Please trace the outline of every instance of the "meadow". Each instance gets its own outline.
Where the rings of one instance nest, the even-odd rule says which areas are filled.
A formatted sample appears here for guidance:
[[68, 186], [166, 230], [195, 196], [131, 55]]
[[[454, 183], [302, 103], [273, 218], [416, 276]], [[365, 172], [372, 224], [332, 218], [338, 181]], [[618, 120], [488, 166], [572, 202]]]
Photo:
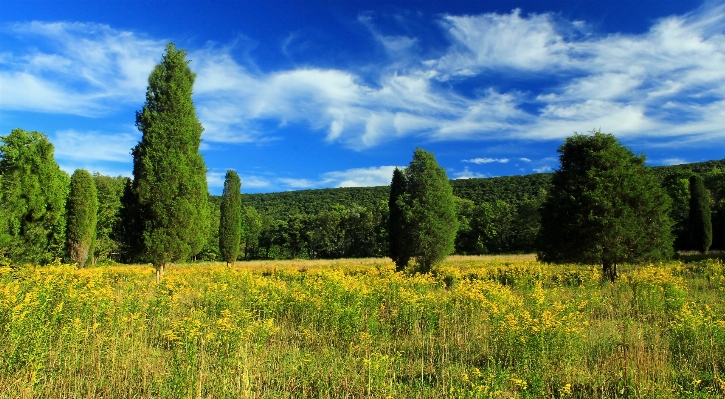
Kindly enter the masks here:
[[725, 394], [725, 266], [717, 260], [625, 266], [617, 283], [601, 283], [598, 267], [540, 264], [530, 256], [510, 257], [451, 257], [429, 275], [394, 274], [394, 266], [388, 259], [246, 262], [230, 267], [218, 263], [171, 265], [158, 285], [153, 268], [147, 265], [78, 268], [68, 265], [0, 269], [0, 398], [546, 398], [722, 398]]

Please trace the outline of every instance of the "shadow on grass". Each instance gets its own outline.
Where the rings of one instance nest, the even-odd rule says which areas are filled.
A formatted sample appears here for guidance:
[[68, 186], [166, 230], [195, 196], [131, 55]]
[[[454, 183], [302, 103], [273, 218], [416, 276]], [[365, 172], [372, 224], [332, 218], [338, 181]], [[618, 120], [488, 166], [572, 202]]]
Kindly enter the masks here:
[[718, 259], [725, 262], [725, 251], [715, 250], [717, 251], [709, 251], [706, 253], [702, 253], [694, 251], [681, 251], [676, 254], [675, 259], [681, 261], [685, 263], [696, 262], [709, 259]]

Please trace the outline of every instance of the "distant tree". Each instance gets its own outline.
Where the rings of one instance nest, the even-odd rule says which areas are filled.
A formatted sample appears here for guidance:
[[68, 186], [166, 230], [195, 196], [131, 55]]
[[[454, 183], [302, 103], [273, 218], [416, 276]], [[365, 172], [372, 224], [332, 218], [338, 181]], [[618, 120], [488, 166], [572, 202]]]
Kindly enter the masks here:
[[256, 210], [256, 209], [250, 206], [244, 206], [243, 221], [243, 231], [244, 253], [245, 260], [252, 259], [257, 257], [259, 245], [259, 241], [263, 228], [263, 221], [261, 215]]
[[133, 263], [142, 261], [144, 253], [144, 217], [142, 214], [143, 209], [140, 204], [138, 194], [134, 188], [134, 184], [130, 179], [126, 179], [120, 201], [120, 206], [118, 211], [119, 219], [113, 230], [113, 238], [118, 244], [120, 256], [120, 260], [125, 263]]
[[552, 186], [542, 207], [541, 247], [538, 254], [540, 260], [548, 262], [567, 262], [602, 265], [603, 277], [613, 281], [617, 278], [617, 264], [665, 259], [671, 255], [673, 239], [671, 235], [672, 223], [669, 217], [670, 200], [649, 169], [645, 167], [645, 157], [635, 155], [612, 135], [595, 131], [590, 135], [576, 134], [568, 138], [558, 150], [560, 154], [560, 168], [552, 175]]
[[714, 168], [709, 172], [704, 175], [706, 188], [710, 191], [712, 197], [711, 207], [712, 211], [712, 237], [713, 237], [711, 249], [725, 250], [725, 169], [721, 168]]
[[93, 178], [89, 172], [83, 169], [77, 169], [70, 178], [70, 191], [66, 206], [67, 210], [66, 217], [66, 238], [68, 254], [71, 262], [82, 268], [86, 265], [87, 261], [92, 261], [96, 232], [98, 201], [97, 192]]
[[0, 258], [6, 258], [15, 264], [29, 263], [43, 265], [63, 256], [65, 251], [65, 208], [69, 185], [68, 175], [60, 169], [53, 156], [54, 147], [43, 133], [15, 129], [7, 136], [0, 136], [0, 215]]
[[114, 177], [102, 175], [98, 173], [93, 173], [93, 179], [96, 187], [98, 198], [98, 206], [96, 230], [96, 236], [93, 255], [97, 262], [112, 259], [115, 255], [117, 260], [120, 247], [114, 236], [114, 232], [120, 219], [121, 198], [123, 194], [125, 184], [128, 178], [121, 176]]
[[389, 255], [396, 265], [396, 271], [403, 271], [408, 264], [410, 257], [405, 242], [406, 235], [405, 228], [405, 215], [398, 201], [405, 192], [407, 186], [404, 173], [396, 167], [393, 172], [390, 191], [390, 195], [388, 203], [389, 210], [388, 229]]
[[694, 175], [689, 178], [690, 194], [690, 210], [689, 214], [691, 241], [693, 248], [703, 253], [708, 251], [712, 243], [712, 225], [709, 194], [705, 187], [703, 179], [700, 175]]
[[405, 246], [408, 254], [416, 260], [418, 271], [422, 273], [428, 273], [432, 266], [440, 262], [454, 251], [454, 243], [458, 227], [458, 220], [456, 214], [456, 205], [451, 186], [444, 169], [439, 166], [433, 154], [419, 148], [414, 151], [413, 159], [405, 172], [405, 178], [407, 185], [405, 193], [396, 201], [403, 210], [405, 215]]
[[236, 261], [238, 255], [241, 236], [242, 216], [241, 187], [241, 181], [236, 172], [232, 170], [228, 170], [226, 174], [225, 179], [220, 212], [219, 235], [219, 245], [221, 256], [228, 264]]
[[133, 150], [134, 166], [134, 188], [138, 195], [143, 221], [143, 231], [145, 255], [157, 268], [157, 280], [162, 275], [166, 264], [173, 261], [183, 260], [199, 252], [206, 241], [208, 217], [208, 192], [206, 180], [206, 167], [199, 150], [203, 128], [198, 120], [192, 100], [192, 91], [195, 75], [189, 68], [185, 50], [178, 50], [169, 42], [161, 61], [150, 74], [145, 105], [136, 115], [136, 125], [143, 135], [141, 140]]
[[673, 228], [674, 246], [675, 250], [687, 250], [691, 249], [691, 236], [689, 227], [690, 197], [689, 178], [690, 172], [674, 173], [667, 176], [663, 179], [662, 185], [672, 201], [670, 216], [673, 222]]

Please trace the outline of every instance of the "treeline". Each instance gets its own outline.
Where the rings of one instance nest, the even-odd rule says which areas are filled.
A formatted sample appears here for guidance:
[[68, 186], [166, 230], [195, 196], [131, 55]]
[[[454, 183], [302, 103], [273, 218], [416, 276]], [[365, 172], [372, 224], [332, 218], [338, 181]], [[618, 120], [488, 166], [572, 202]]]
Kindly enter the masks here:
[[[389, 187], [380, 187], [309, 190], [279, 193], [242, 195], [242, 229], [238, 260], [308, 258], [379, 257], [388, 256]], [[0, 262], [7, 264], [14, 259], [45, 264], [56, 259], [70, 261], [70, 254], [65, 245], [66, 214], [70, 177], [60, 170], [52, 159], [52, 146], [42, 134], [34, 139], [40, 143], [21, 143], [16, 146], [5, 145], [2, 160], [4, 179], [0, 242]], [[539, 208], [550, 185], [550, 174], [529, 175], [452, 181], [459, 227], [455, 242], [455, 252], [460, 254], [535, 252], [540, 228]], [[697, 250], [690, 243], [690, 176], [701, 176], [709, 195], [713, 230], [712, 249], [725, 249], [725, 160], [651, 168], [672, 200], [671, 216], [674, 222], [675, 248], [679, 250]], [[131, 179], [124, 177], [111, 177], [95, 173], [93, 177], [97, 198], [96, 234], [87, 262], [145, 262], [144, 255], [132, 247], [135, 234], [129, 227], [129, 221], [134, 215], [127, 202]], [[219, 245], [220, 196], [209, 196], [206, 239], [202, 249], [188, 260], [222, 260]], [[38, 158], [41, 152], [50, 153], [51, 167], [40, 167], [35, 173], [47, 171], [41, 178], [53, 182], [43, 191], [41, 182], [27, 183], [38, 191], [16, 192], [24, 182], [10, 183], [11, 163], [26, 159], [27, 164], [16, 171], [19, 181], [33, 175], [24, 169], [49, 162]], [[29, 152], [23, 156], [21, 148]]]

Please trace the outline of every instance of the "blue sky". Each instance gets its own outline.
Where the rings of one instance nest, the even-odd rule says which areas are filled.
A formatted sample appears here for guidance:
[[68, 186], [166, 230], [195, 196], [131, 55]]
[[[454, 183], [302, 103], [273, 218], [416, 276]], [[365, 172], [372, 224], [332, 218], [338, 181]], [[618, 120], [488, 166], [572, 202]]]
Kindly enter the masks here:
[[0, 6], [0, 136], [17, 127], [45, 132], [56, 147], [56, 161], [69, 173], [79, 167], [109, 175], [131, 175], [130, 150], [142, 136], [134, 126], [135, 114], [143, 105], [148, 75], [170, 41], [189, 52], [190, 66], [197, 74], [193, 99], [204, 130], [202, 146], [211, 193], [220, 193], [226, 169], [238, 171], [246, 193], [347, 186], [388, 185], [395, 166], [407, 166], [416, 146], [432, 151], [451, 178], [487, 177], [552, 171], [558, 166], [556, 149], [569, 134], [597, 129], [612, 133], [636, 153], [645, 153], [651, 166], [725, 158], [725, 4], [721, 1], [618, 1], [614, 0], [524, 1], [69, 1], [1, 1]]

